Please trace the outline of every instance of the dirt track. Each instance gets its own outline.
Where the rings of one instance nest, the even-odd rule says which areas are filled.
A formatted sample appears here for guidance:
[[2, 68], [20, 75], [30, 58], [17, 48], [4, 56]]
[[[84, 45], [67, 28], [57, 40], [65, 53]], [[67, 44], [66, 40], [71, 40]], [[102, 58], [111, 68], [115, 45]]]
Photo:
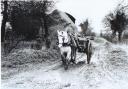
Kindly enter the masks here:
[[31, 69], [31, 70], [25, 72], [21, 72], [15, 75], [9, 79], [2, 80], [2, 89], [127, 89], [128, 87], [128, 55], [126, 51], [118, 46], [118, 47], [113, 45], [103, 44], [98, 44], [94, 46], [95, 48], [91, 61], [91, 64], [87, 64], [80, 61], [86, 60], [86, 55], [79, 53], [77, 53], [77, 65], [70, 65], [68, 70], [66, 72], [64, 69], [62, 65], [61, 66], [61, 61], [57, 61], [53, 63], [43, 63], [39, 65], [34, 67], [34, 64]]

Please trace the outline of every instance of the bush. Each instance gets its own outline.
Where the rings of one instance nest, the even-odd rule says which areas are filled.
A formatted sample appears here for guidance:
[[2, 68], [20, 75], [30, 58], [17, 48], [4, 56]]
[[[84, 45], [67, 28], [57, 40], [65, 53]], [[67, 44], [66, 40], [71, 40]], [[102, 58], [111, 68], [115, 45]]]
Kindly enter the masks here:
[[124, 33], [123, 38], [124, 39], [128, 39], [128, 33]]
[[29, 63], [39, 63], [51, 61], [55, 62], [56, 61], [60, 59], [60, 56], [58, 51], [56, 50], [41, 50], [27, 49], [21, 49], [19, 50], [18, 48], [17, 52], [15, 49], [15, 52], [11, 53], [7, 56], [5, 58], [3, 55], [2, 60], [2, 67], [8, 67], [12, 68], [13, 67], [17, 67], [17, 66]]
[[100, 34], [100, 36], [110, 42], [112, 42], [112, 38], [111, 34], [105, 33], [106, 34], [102, 34], [104, 33]]

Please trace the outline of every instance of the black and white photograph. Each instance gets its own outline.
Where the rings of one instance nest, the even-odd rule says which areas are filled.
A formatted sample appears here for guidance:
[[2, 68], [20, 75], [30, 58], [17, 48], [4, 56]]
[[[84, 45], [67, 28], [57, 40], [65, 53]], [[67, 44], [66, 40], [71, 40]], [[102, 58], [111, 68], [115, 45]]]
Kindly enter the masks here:
[[1, 31], [0, 29], [1, 37], [0, 47], [1, 63], [1, 73], [0, 81], [1, 79], [0, 89], [128, 89], [128, 0], [0, 0], [0, 21]]

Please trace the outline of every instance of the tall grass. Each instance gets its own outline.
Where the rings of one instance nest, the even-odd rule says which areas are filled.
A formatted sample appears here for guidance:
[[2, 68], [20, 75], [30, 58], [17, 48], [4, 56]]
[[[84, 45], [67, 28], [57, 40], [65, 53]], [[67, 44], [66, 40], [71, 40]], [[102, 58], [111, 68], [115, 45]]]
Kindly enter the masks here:
[[113, 39], [111, 34], [102, 34], [102, 36], [100, 37], [102, 37], [108, 41], [112, 43], [116, 44], [120, 43], [118, 44], [127, 44], [128, 46], [128, 35], [123, 35], [122, 38], [121, 42], [118, 41], [118, 36], [116, 35]]

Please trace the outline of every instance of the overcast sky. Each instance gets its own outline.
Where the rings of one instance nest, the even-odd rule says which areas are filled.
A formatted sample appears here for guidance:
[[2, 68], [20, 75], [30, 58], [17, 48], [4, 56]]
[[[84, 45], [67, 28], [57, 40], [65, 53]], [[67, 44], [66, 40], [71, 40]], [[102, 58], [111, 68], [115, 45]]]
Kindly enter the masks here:
[[[105, 15], [109, 13], [109, 12], [114, 10], [119, 3], [120, 2], [123, 0], [58, 0], [58, 3], [57, 1], [56, 6], [59, 10], [70, 13], [72, 15], [76, 18], [76, 22], [77, 28], [79, 24], [84, 21], [88, 18], [91, 23], [92, 27], [93, 27], [95, 32], [100, 32], [101, 29], [103, 29], [103, 25], [102, 22], [101, 22]], [[127, 1], [128, 3], [128, 0], [123, 1], [126, 3]]]

